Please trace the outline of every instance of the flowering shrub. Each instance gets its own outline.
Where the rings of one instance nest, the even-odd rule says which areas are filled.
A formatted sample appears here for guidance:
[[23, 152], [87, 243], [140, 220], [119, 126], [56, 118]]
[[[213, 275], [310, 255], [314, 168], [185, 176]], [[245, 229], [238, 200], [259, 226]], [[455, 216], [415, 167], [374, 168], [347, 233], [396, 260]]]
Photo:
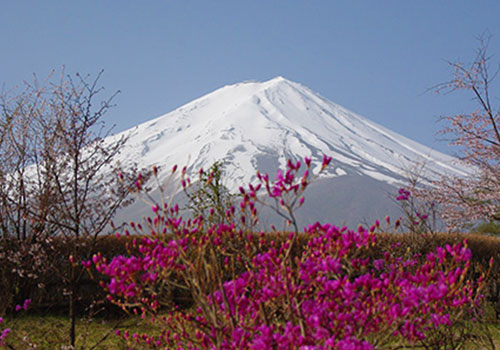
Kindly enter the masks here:
[[[11, 331], [11, 329], [9, 328], [4, 328], [0, 334], [0, 346], [4, 346], [6, 345], [5, 340], [8, 335]], [[0, 317], [0, 325], [3, 322], [3, 318]]]
[[[403, 212], [403, 217], [398, 220], [404, 230], [412, 234], [426, 235], [430, 236], [436, 232], [436, 210], [435, 203], [431, 201], [428, 201], [420, 197], [422, 190], [416, 183], [410, 183], [409, 188], [399, 188], [396, 200], [399, 204]], [[432, 217], [432, 221], [429, 217], [429, 213]]]
[[[379, 258], [373, 260], [368, 253], [375, 243], [378, 222], [368, 230], [362, 227], [354, 231], [328, 224], [314, 223], [299, 234], [293, 213], [304, 201], [303, 193], [313, 177], [311, 159], [305, 158], [305, 172], [300, 175], [301, 163], [288, 162], [286, 173], [279, 171], [273, 183], [267, 175], [258, 174], [259, 185], [240, 188], [242, 199], [238, 211], [234, 206], [227, 210], [228, 223], [206, 225], [205, 217], [183, 218], [177, 206], [154, 205], [154, 216], [143, 225], [130, 223], [133, 230], [150, 233], [134, 243], [139, 254], [115, 257], [109, 261], [100, 255], [94, 255], [92, 260], [98, 271], [110, 278], [103, 286], [108, 290], [110, 300], [164, 325], [160, 334], [133, 334], [116, 332], [137, 348], [142, 344], [151, 348], [175, 347], [179, 349], [352, 349], [396, 348], [412, 343], [425, 348], [453, 348], [469, 339], [463, 332], [454, 332], [467, 318], [474, 317], [479, 310], [482, 281], [472, 282], [466, 278], [471, 256], [466, 243], [436, 249], [424, 257], [414, 256], [402, 257], [386, 252]], [[265, 240], [253, 239], [249, 231], [258, 220], [258, 204], [270, 205], [260, 195], [264, 191], [274, 204], [273, 208], [293, 230], [284, 241], [273, 241], [265, 247]], [[195, 302], [191, 312], [170, 307], [173, 288], [184, 288]], [[293, 254], [298, 234], [308, 235], [308, 244], [302, 252]], [[332, 159], [324, 157], [321, 169], [325, 168]], [[83, 262], [89, 268], [91, 262]]]

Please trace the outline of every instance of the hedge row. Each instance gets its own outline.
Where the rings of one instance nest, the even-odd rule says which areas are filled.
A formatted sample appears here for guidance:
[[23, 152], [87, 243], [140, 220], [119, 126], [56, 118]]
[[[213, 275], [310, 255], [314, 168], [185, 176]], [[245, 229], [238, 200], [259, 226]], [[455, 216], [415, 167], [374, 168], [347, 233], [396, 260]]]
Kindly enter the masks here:
[[[71, 255], [74, 264], [80, 267], [83, 260], [87, 260], [96, 252], [100, 252], [104, 255], [110, 257], [122, 254], [127, 254], [127, 241], [123, 239], [118, 239], [114, 236], [110, 235], [101, 237], [96, 241], [84, 239], [78, 239], [76, 254], [74, 249], [75, 245], [74, 239], [59, 238], [57, 237], [34, 242], [29, 240], [18, 240], [14, 238], [0, 238], [0, 315], [13, 312], [16, 305], [22, 304], [25, 299], [32, 299], [32, 310], [54, 313], [66, 312], [68, 300], [68, 279]], [[104, 303], [106, 294], [99, 285], [99, 281], [82, 268], [81, 273], [78, 310], [82, 312], [97, 302], [100, 304]], [[106, 304], [106, 308], [113, 310], [112, 305]]]
[[[67, 277], [70, 261], [69, 256], [75, 253], [73, 240], [56, 238], [43, 242], [18, 241], [12, 238], [0, 238], [0, 315], [10, 312], [27, 298], [31, 298], [34, 310], [54, 313], [67, 312]], [[482, 273], [490, 271], [486, 288], [484, 292], [497, 316], [500, 316], [500, 238], [470, 234], [438, 234], [423, 236], [412, 234], [385, 234], [379, 233], [377, 239], [377, 244], [367, 253], [379, 258], [386, 250], [396, 250], [400, 256], [419, 254], [425, 260], [425, 254], [438, 246], [459, 243], [467, 239], [467, 243], [473, 255], [470, 273], [472, 278], [476, 278]], [[116, 237], [111, 235], [99, 238], [96, 242], [79, 240], [77, 254], [72, 259], [75, 265], [90, 258], [91, 254], [98, 252], [107, 257], [128, 253], [133, 240], [141, 237]], [[106, 314], [115, 313], [118, 309], [105, 301], [106, 294], [99, 285], [100, 276], [82, 269], [82, 277], [80, 281], [79, 308], [80, 313], [87, 312], [90, 307], [104, 308]], [[264, 249], [273, 242], [277, 246], [287, 238], [287, 234], [268, 233], [263, 236], [252, 234], [252, 239], [265, 242], [258, 249]], [[190, 296], [180, 291], [174, 291], [172, 297], [179, 306], [190, 305]], [[224, 243], [232, 246], [232, 250], [244, 249], [245, 242], [238, 238], [228, 238]], [[307, 236], [301, 235], [292, 254], [298, 256], [307, 244]], [[490, 269], [490, 258], [493, 258], [493, 264]]]

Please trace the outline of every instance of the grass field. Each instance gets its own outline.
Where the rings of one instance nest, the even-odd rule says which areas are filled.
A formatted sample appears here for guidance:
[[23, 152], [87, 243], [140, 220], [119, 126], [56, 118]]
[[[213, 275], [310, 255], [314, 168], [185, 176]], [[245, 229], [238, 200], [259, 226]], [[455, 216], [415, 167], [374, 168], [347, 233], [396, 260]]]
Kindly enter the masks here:
[[[58, 350], [69, 349], [68, 344], [68, 336], [69, 322], [67, 317], [59, 316], [32, 316], [32, 315], [4, 321], [5, 326], [14, 329], [9, 338], [9, 343], [13, 349], [23, 349]], [[134, 332], [139, 333], [155, 331], [154, 326], [148, 321], [143, 320], [138, 317], [127, 316], [123, 318], [110, 320], [100, 319], [79, 319], [76, 330], [77, 336], [76, 349], [87, 350], [93, 349], [106, 350], [114, 349], [118, 350], [131, 348], [123, 338], [115, 334], [115, 330]]]
[[[102, 319], [81, 319], [77, 324], [77, 332], [78, 336], [75, 350], [89, 350], [93, 349], [106, 350], [148, 349], [142, 345], [127, 343], [123, 338], [115, 334], [115, 330], [119, 330], [123, 333], [126, 329], [131, 334], [135, 332], [139, 334], [144, 332], [149, 333], [154, 332], [159, 330], [158, 326], [153, 325], [150, 321], [144, 320], [138, 317], [127, 316], [121, 319], [108, 320]], [[67, 336], [68, 332], [69, 322], [65, 317], [59, 316], [24, 316], [13, 320], [6, 320], [5, 325], [14, 328], [15, 330], [9, 340], [10, 349], [19, 349], [64, 350], [69, 349]], [[488, 326], [496, 348], [500, 348], [500, 322], [492, 323]], [[409, 346], [408, 349], [414, 347]]]

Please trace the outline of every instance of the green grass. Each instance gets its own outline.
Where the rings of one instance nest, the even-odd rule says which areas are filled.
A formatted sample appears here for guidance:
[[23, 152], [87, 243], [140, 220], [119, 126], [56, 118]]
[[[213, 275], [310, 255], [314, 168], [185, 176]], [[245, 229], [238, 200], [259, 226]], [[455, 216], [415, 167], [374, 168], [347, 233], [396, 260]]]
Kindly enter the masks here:
[[[9, 338], [10, 349], [19, 349], [62, 350], [69, 349], [68, 345], [68, 332], [69, 322], [66, 317], [60, 316], [46, 316], [29, 315], [13, 319], [5, 320], [2, 326], [11, 327], [13, 331]], [[150, 333], [158, 331], [158, 326], [154, 326], [147, 320], [143, 320], [138, 317], [128, 316], [122, 320], [114, 319], [116, 320], [94, 319], [89, 321], [84, 319], [78, 321], [77, 328], [77, 337], [76, 350], [88, 350], [92, 349], [107, 350], [114, 350], [143, 349], [140, 345], [134, 344], [129, 344], [123, 339], [114, 333], [115, 328], [123, 331], [127, 330], [131, 333], [135, 332], [140, 333]], [[488, 325], [496, 348], [500, 348], [500, 323], [496, 322]]]
[[489, 324], [488, 327], [490, 331], [494, 342], [496, 347], [500, 349], [500, 323], [496, 322], [495, 324]]
[[[12, 332], [7, 339], [11, 349], [21, 349], [58, 350], [69, 349], [69, 321], [67, 317], [59, 316], [44, 316], [28, 315], [12, 319], [3, 320], [2, 326], [6, 328], [12, 328]], [[123, 319], [108, 320], [102, 319], [95, 319], [91, 320], [83, 319], [78, 320], [76, 331], [77, 336], [76, 345], [76, 349], [81, 350], [97, 349], [102, 350], [121, 349], [125, 350], [130, 348], [124, 339], [118, 336], [113, 332], [117, 329], [123, 331], [127, 330], [131, 333], [147, 333], [154, 332], [155, 328], [150, 322], [137, 317], [129, 316]]]

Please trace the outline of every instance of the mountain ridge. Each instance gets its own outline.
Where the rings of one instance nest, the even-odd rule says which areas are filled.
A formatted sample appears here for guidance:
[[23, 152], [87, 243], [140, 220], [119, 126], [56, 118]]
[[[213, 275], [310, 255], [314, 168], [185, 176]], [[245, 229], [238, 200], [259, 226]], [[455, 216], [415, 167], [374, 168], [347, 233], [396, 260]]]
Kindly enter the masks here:
[[[338, 190], [343, 193], [351, 191], [358, 201], [358, 207], [369, 208], [363, 201], [364, 196], [353, 193], [358, 186], [368, 193], [374, 187], [371, 200], [379, 212], [384, 208], [394, 208], [394, 204], [389, 198], [383, 206], [379, 197], [393, 188], [404, 185], [406, 176], [405, 169], [420, 164], [426, 164], [423, 180], [429, 181], [436, 179], [442, 174], [465, 176], [468, 170], [452, 164], [457, 161], [452, 157], [431, 149], [334, 103], [302, 85], [280, 76], [264, 82], [249, 81], [225, 86], [165, 114], [114, 136], [128, 135], [130, 139], [117, 159], [124, 165], [130, 160], [137, 160], [139, 168], [150, 168], [154, 165], [169, 168], [175, 164], [182, 166], [187, 165], [188, 173], [194, 174], [201, 168], [207, 169], [216, 161], [224, 161], [225, 184], [232, 192], [236, 192], [239, 186], [254, 182], [256, 172], [269, 173], [272, 179], [278, 168], [284, 168], [287, 160], [301, 160], [306, 156], [312, 158], [312, 170], [317, 172], [321, 166], [323, 154], [332, 157], [332, 163], [321, 175], [320, 179], [333, 179], [345, 176], [353, 177], [353, 181], [323, 181], [324, 186], [338, 186], [349, 183], [350, 191]], [[327, 217], [329, 212], [312, 207], [302, 211], [313, 213], [323, 211], [322, 218]], [[318, 196], [323, 192], [333, 195], [331, 189], [325, 187], [324, 191], [316, 190]], [[338, 208], [331, 208], [332, 216], [343, 212]], [[312, 199], [326, 206], [328, 200]], [[167, 171], [162, 175], [161, 182], [168, 176]], [[373, 217], [368, 213], [359, 213], [365, 217]]]
[[[140, 164], [146, 167], [176, 163], [180, 165], [188, 164], [190, 168], [206, 167], [218, 160], [227, 160], [238, 163], [228, 172], [239, 180], [250, 181], [258, 168], [258, 158], [269, 156], [274, 152], [278, 155], [278, 165], [284, 166], [286, 155], [296, 160], [311, 155], [316, 168], [320, 163], [322, 154], [334, 157], [334, 165], [328, 176], [341, 176], [350, 167], [357, 168], [361, 173], [389, 183], [399, 183], [404, 162], [412, 163], [416, 161], [429, 163], [430, 176], [447, 172], [466, 175], [466, 170], [451, 165], [454, 159], [375, 123], [328, 100], [308, 88], [280, 76], [265, 82], [247, 82], [228, 85], [184, 105], [171, 112], [141, 124], [118, 135], [130, 135], [129, 144], [124, 151], [125, 156], [119, 158], [123, 163], [131, 154], [140, 155]], [[236, 165], [242, 170], [252, 174], [243, 176], [236, 171]], [[234, 190], [240, 185], [235, 182], [230, 187]], [[183, 157], [179, 154], [189, 155], [193, 158]], [[246, 157], [239, 154], [252, 153]]]

